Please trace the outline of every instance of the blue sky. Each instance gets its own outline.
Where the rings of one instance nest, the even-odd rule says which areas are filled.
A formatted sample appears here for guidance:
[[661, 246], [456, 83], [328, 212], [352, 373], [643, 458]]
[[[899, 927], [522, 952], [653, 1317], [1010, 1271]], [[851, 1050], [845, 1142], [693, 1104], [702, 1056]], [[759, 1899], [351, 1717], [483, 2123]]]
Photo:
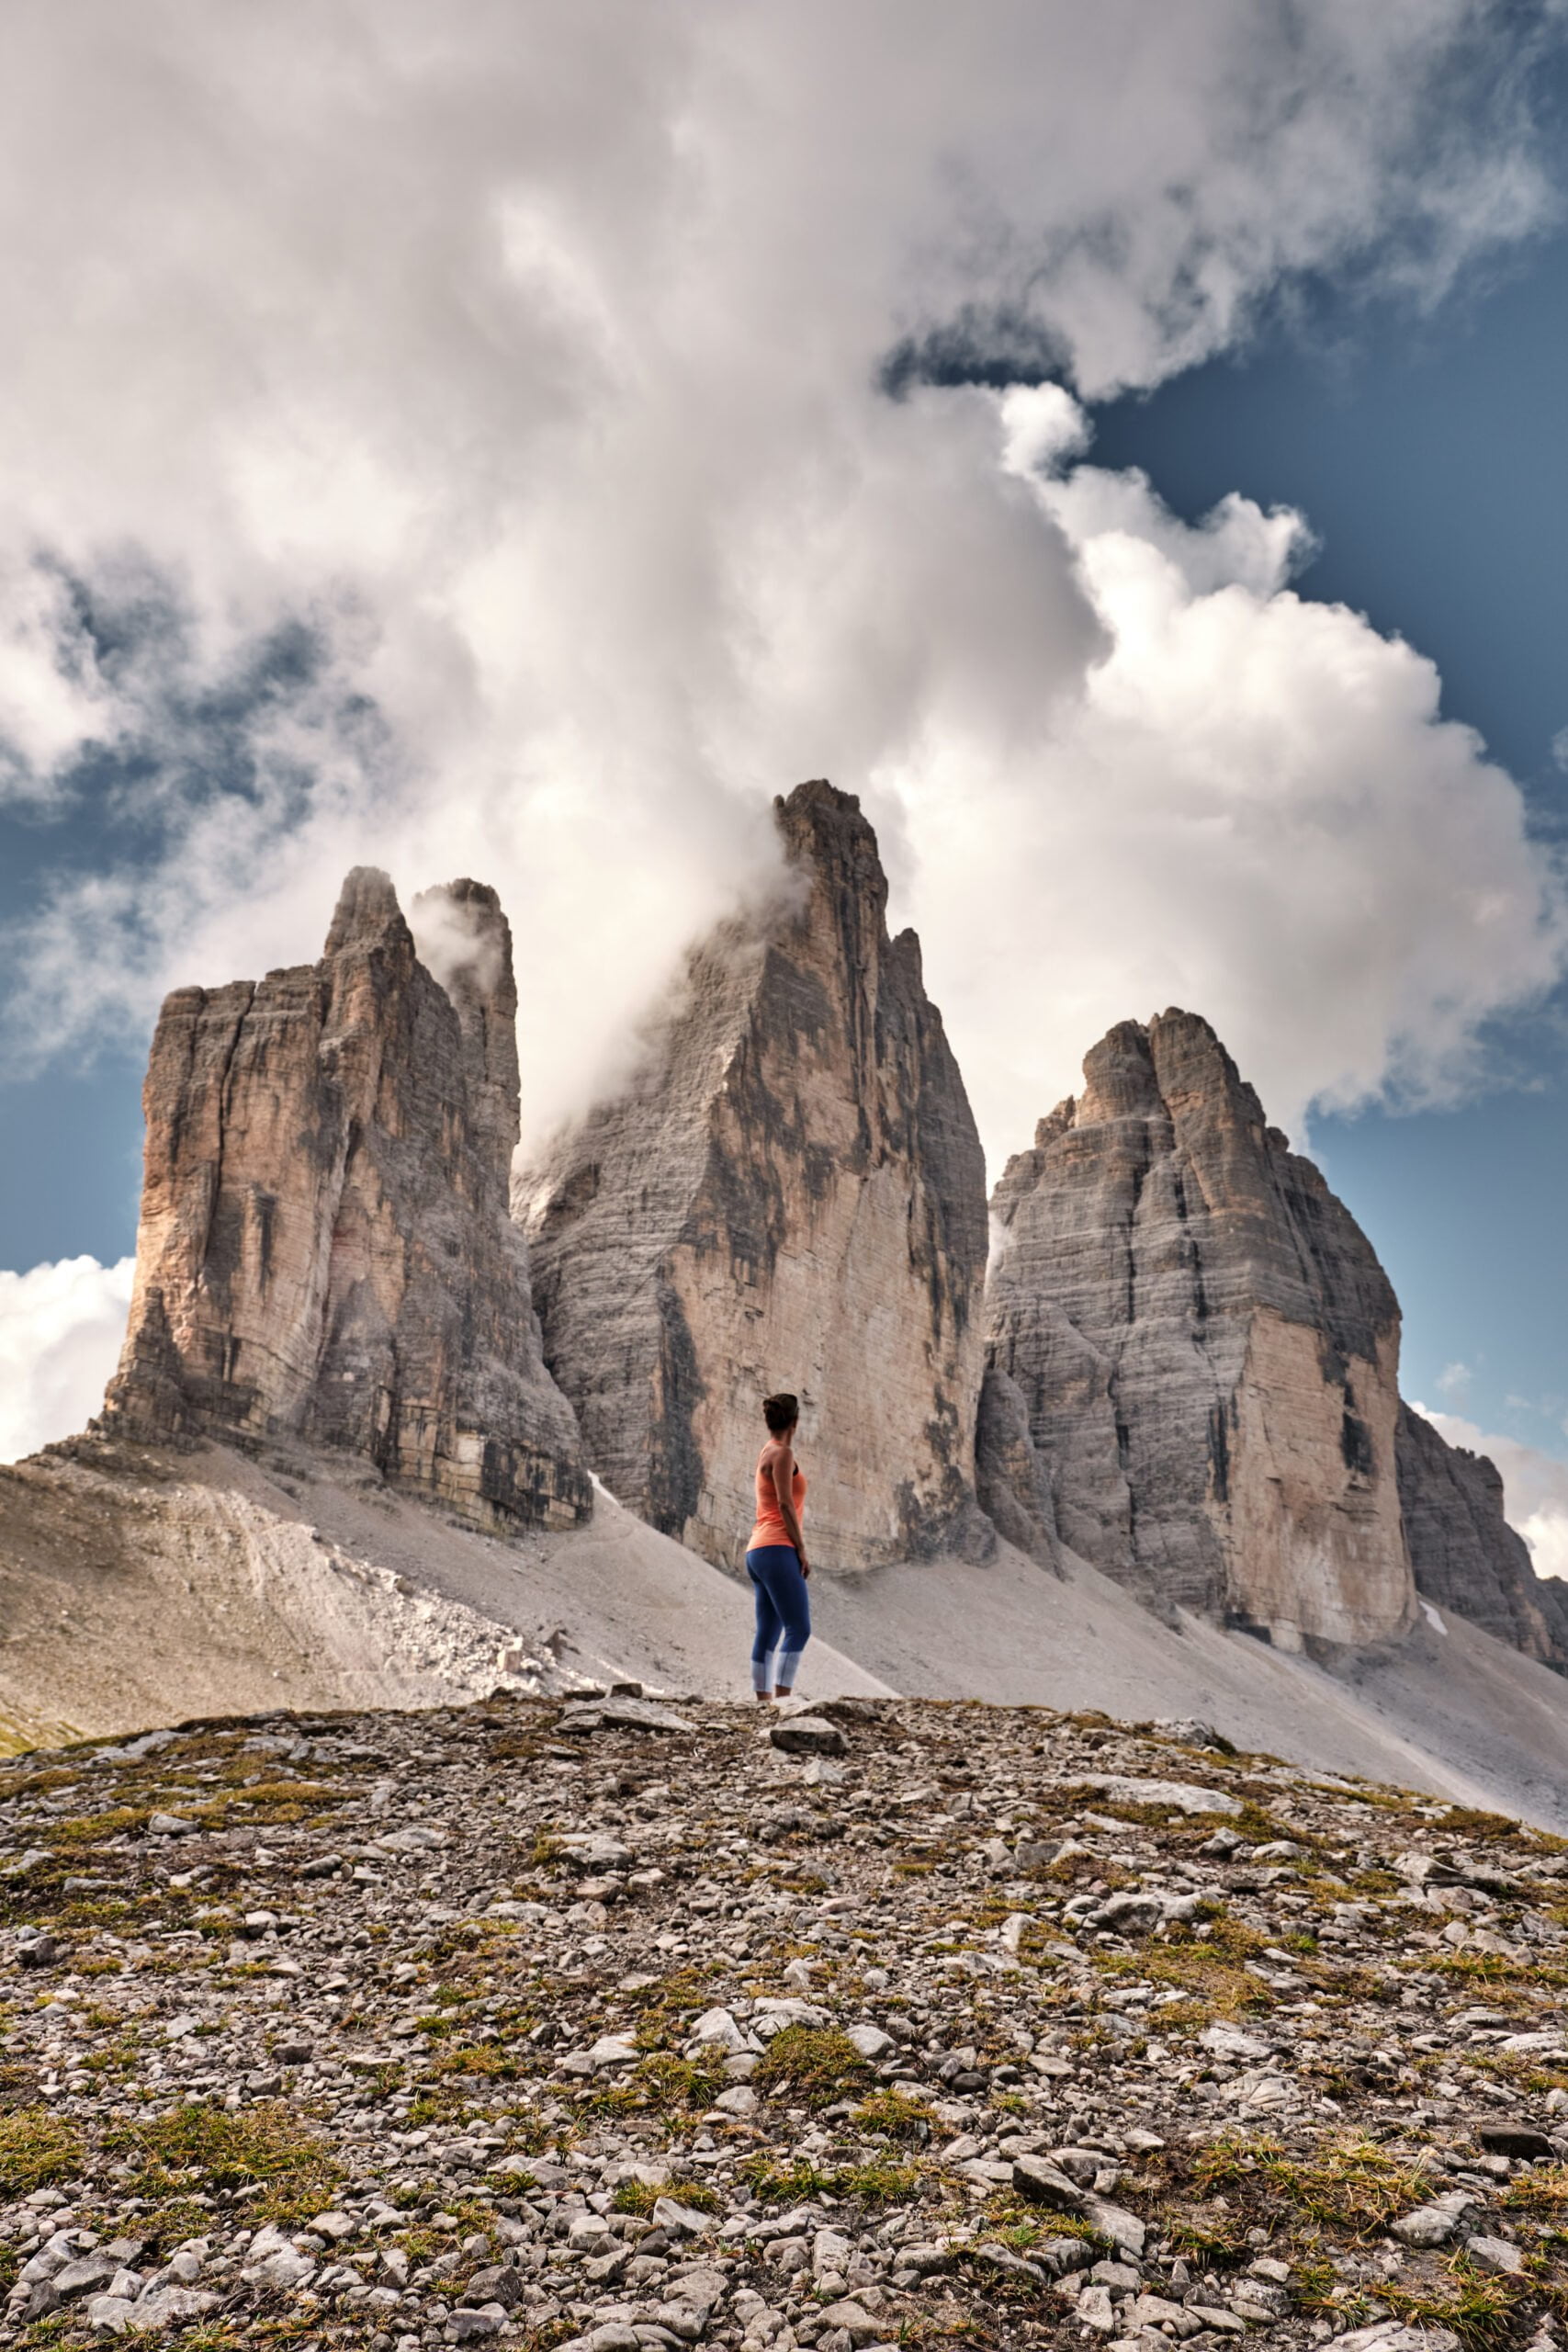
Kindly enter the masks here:
[[[1001, 0], [987, 13], [864, 0], [850, 40], [838, 8], [552, 11], [548, 40], [521, 45], [508, 11], [465, 0], [435, 60], [406, 0], [286, 2], [287, 41], [231, 17], [110, 23], [135, 53], [73, 42], [40, 11], [0, 93], [0, 279], [17, 361], [0, 386], [0, 738], [13, 709], [25, 752], [0, 768], [0, 1268], [131, 1249], [139, 1183], [141, 1065], [159, 990], [315, 954], [343, 868], [384, 861], [405, 889], [464, 868], [498, 883], [518, 934], [525, 1099], [544, 1124], [615, 1074], [631, 1023], [682, 944], [756, 874], [771, 792], [815, 772], [863, 791], [962, 1057], [993, 1160], [1019, 1145], [1110, 1022], [1181, 1000], [1213, 1019], [1275, 1113], [1300, 1132], [1313, 1095], [1364, 1106], [1307, 1119], [1312, 1147], [1374, 1240], [1404, 1304], [1406, 1392], [1568, 1460], [1568, 1269], [1556, 1207], [1568, 1129], [1568, 1001], [1542, 994], [1568, 830], [1567, 531], [1568, 232], [1557, 175], [1568, 120], [1568, 19], [1555, 0], [1437, 0], [1424, 20], [1346, 1], [1195, 0], [1177, 22], [1130, 0]], [[1072, 391], [1011, 406], [983, 387], [1050, 367]], [[1429, 710], [1400, 639], [1438, 667], [1441, 713]], [[1366, 620], [1315, 629], [1289, 590]], [[1517, 797], [1442, 719], [1472, 728], [1525, 797]], [[1284, 505], [1315, 535], [1309, 560], [1268, 514]]]
[[[1096, 413], [1095, 457], [1105, 464], [1143, 467], [1169, 504], [1195, 517], [1232, 489], [1302, 510], [1321, 545], [1299, 581], [1303, 594], [1347, 603], [1435, 658], [1442, 674], [1444, 713], [1474, 727], [1524, 787], [1540, 837], [1568, 849], [1568, 236], [1546, 234], [1424, 320], [1318, 295], [1309, 319], [1277, 320], [1244, 355], [1220, 359]], [[1402, 1298], [1405, 1391], [1568, 1460], [1568, 1259], [1562, 1206], [1568, 1167], [1568, 1001], [1561, 992], [1534, 1013], [1492, 1024], [1483, 1080], [1472, 1098], [1442, 1110], [1366, 1109], [1355, 1116], [1314, 1115], [1309, 1136], [1314, 1155], [1371, 1236]]]

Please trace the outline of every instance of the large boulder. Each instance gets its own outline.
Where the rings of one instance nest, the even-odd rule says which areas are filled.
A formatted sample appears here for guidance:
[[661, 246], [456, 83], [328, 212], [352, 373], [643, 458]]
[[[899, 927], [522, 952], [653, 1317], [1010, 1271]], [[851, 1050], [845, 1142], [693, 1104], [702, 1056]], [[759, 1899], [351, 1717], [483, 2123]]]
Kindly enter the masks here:
[[242, 1440], [286, 1433], [367, 1456], [391, 1480], [442, 1501], [477, 1525], [570, 1524], [589, 1515], [592, 1498], [571, 1409], [543, 1366], [524, 1239], [508, 1216], [509, 1167], [518, 1136], [518, 1070], [510, 931], [492, 890], [465, 880], [421, 896], [412, 909], [428, 960], [423, 962], [386, 875], [361, 867], [346, 877], [321, 961], [220, 988], [176, 989], [161, 1011], [144, 1089], [145, 1168], [133, 1300], [124, 1349], [100, 1426], [152, 1438], [202, 1431]]
[[719, 1565], [737, 1565], [751, 1523], [763, 1394], [788, 1387], [804, 1399], [799, 1456], [810, 1482], [807, 1525], [812, 1554], [831, 1568], [854, 1568], [992, 1540], [972, 1494], [987, 1227], [983, 1158], [962, 1080], [922, 979], [918, 941], [886, 931], [886, 887], [873, 831], [852, 797], [814, 781], [774, 804], [787, 864], [783, 891], [769, 911], [728, 921], [691, 954], [673, 996], [649, 1032], [645, 1062], [625, 1091], [562, 1133], [514, 1185], [513, 1204], [528, 1233], [547, 1362], [577, 1410], [590, 1463], [623, 1503]]

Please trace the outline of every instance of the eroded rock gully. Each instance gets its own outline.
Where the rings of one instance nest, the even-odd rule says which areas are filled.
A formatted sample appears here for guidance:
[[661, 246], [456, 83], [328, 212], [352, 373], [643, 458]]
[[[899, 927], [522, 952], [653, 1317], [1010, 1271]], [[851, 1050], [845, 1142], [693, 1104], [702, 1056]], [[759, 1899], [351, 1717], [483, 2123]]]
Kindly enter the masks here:
[[589, 1459], [620, 1501], [719, 1565], [736, 1566], [752, 1519], [761, 1396], [793, 1388], [805, 1405], [798, 1453], [809, 1478], [811, 1545], [829, 1566], [855, 1568], [992, 1541], [972, 1498], [986, 1230], [983, 1159], [963, 1083], [922, 979], [915, 934], [888, 938], [876, 841], [854, 797], [814, 781], [774, 805], [788, 865], [784, 898], [773, 910], [727, 922], [693, 953], [671, 1004], [651, 1033], [644, 1069], [623, 1095], [570, 1128], [514, 1185], [514, 1209], [527, 1227], [547, 1362], [579, 1413]]
[[525, 1244], [508, 1216], [508, 1173], [518, 1134], [516, 1002], [509, 930], [493, 891], [467, 880], [423, 895], [413, 905], [428, 966], [385, 875], [360, 867], [345, 882], [321, 961], [214, 989], [179, 989], [164, 1004], [145, 1080], [145, 1174], [130, 1331], [105, 1407], [105, 1426], [141, 1437], [205, 1430], [254, 1438], [282, 1431], [369, 1458], [390, 1478], [485, 1526], [525, 1521], [568, 1525], [589, 1513], [592, 1498], [571, 1410], [544, 1369], [531, 1303]]
[[1229, 2343], [1428, 2352], [1558, 2343], [1568, 2194], [1568, 1843], [1503, 1818], [1219, 1750], [1198, 1722], [1129, 1728], [1038, 1710], [842, 1700], [777, 1726], [755, 1710], [618, 1692], [567, 1703], [505, 1700], [420, 1716], [301, 1714], [210, 1723], [0, 1765], [0, 1993], [6, 2005], [0, 2170], [0, 2340], [79, 2346], [126, 2332], [413, 2352], [472, 2341], [609, 2352], [687, 2344], [828, 2352], [959, 2341], [983, 2347]]

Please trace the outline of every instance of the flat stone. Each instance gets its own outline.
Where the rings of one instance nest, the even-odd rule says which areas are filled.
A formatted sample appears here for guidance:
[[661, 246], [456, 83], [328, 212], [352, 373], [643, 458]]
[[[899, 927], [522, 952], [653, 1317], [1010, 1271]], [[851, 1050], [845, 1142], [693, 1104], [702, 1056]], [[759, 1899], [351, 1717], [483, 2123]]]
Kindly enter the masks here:
[[1190, 1782], [1160, 1779], [1144, 1779], [1122, 1775], [1076, 1774], [1075, 1784], [1089, 1786], [1113, 1802], [1178, 1811], [1192, 1816], [1205, 1814], [1237, 1815], [1243, 1811], [1242, 1802], [1226, 1792]]
[[1535, 2160], [1551, 2160], [1555, 2153], [1552, 2141], [1540, 2131], [1515, 2124], [1482, 2124], [1478, 2135], [1483, 2147], [1488, 2152], [1513, 2159]]
[[696, 1726], [674, 1711], [648, 1701], [626, 1699], [606, 1700], [574, 1703], [564, 1708], [555, 1726], [558, 1733], [582, 1735], [615, 1729], [643, 1730], [679, 1735], [694, 1735]]
[[1465, 2239], [1465, 2252], [1483, 2267], [1502, 2275], [1520, 2274], [1525, 2267], [1519, 2248], [1509, 2242], [1484, 2234], [1475, 2234]]
[[847, 1743], [841, 1731], [830, 1722], [820, 1716], [804, 1714], [773, 1722], [770, 1731], [770, 1739], [773, 1747], [784, 1753], [821, 1756], [839, 1756], [847, 1752]]

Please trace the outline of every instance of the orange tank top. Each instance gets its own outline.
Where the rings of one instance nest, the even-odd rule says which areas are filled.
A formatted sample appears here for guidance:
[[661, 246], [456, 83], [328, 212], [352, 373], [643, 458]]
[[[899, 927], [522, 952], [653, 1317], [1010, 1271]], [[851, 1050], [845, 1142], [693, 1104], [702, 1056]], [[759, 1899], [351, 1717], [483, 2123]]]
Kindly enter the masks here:
[[[748, 1550], [792, 1545], [792, 1540], [782, 1518], [771, 1467], [759, 1461], [755, 1476], [757, 1517], [746, 1546]], [[802, 1521], [807, 1481], [797, 1464], [793, 1473], [792, 1498], [797, 1521]]]

